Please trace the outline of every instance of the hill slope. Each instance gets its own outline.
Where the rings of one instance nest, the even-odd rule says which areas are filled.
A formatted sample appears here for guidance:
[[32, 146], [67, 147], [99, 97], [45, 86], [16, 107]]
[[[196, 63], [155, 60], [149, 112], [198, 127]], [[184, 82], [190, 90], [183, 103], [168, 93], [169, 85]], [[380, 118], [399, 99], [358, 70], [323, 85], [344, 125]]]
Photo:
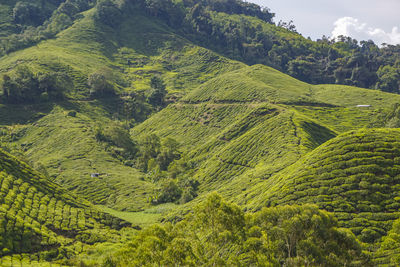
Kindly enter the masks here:
[[111, 234], [101, 236], [105, 233], [109, 233], [110, 229], [119, 229], [129, 225], [121, 220], [101, 212], [93, 207], [90, 203], [72, 195], [58, 185], [50, 181], [24, 163], [5, 152], [1, 149], [0, 154], [0, 251], [0, 263], [7, 265], [7, 255], [27, 253], [31, 253], [30, 260], [49, 259], [55, 258], [60, 254], [66, 253], [65, 248], [69, 247], [70, 253], [80, 253], [87, 244], [107, 241]]
[[[299, 81], [268, 67], [256, 65], [221, 75], [199, 86], [177, 103], [168, 107], [133, 129], [133, 136], [141, 137], [154, 133], [162, 137], [171, 137], [180, 142], [182, 150], [194, 167], [191, 175], [199, 180], [201, 191], [218, 190], [230, 196], [234, 196], [292, 164], [304, 155], [339, 133], [354, 129], [367, 127], [383, 113], [389, 112], [389, 108], [400, 99], [395, 95], [360, 88], [326, 85], [313, 86]], [[370, 104], [371, 108], [357, 108], [360, 103]]]
[[[141, 103], [140, 97], [146, 99], [146, 94], [151, 90], [150, 81], [152, 77], [157, 76], [164, 80], [172, 98], [178, 97], [199, 84], [227, 71], [245, 66], [244, 64], [224, 58], [211, 51], [194, 45], [175, 33], [161, 22], [149, 18], [136, 9], [132, 14], [122, 16], [119, 26], [115, 29], [96, 21], [96, 8], [83, 13], [72, 26], [58, 34], [57, 38], [41, 42], [37, 45], [0, 58], [0, 70], [3, 74], [11, 71], [18, 66], [26, 66], [35, 73], [44, 72], [62, 72], [72, 79], [72, 84], [66, 88], [66, 99], [56, 104], [8, 105], [0, 105], [5, 114], [10, 110], [14, 111], [12, 117], [4, 115], [0, 119], [0, 125], [4, 125], [4, 132], [9, 133], [7, 141], [15, 141], [10, 146], [24, 151], [25, 155], [36, 165], [45, 166], [49, 174], [56, 182], [96, 203], [110, 206], [114, 208], [135, 211], [147, 206], [149, 196], [153, 191], [154, 186], [143, 179], [144, 175], [135, 169], [125, 165], [107, 152], [102, 144], [95, 140], [96, 129], [105, 128], [112, 124], [126, 126], [125, 124], [143, 120], [152, 112], [152, 107], [145, 103]], [[91, 74], [104, 71], [116, 94], [109, 99], [93, 100], [90, 96], [88, 78]], [[123, 106], [130, 101], [139, 101], [138, 106], [134, 105], [134, 112], [128, 113]], [[100, 178], [94, 179], [90, 177], [91, 172], [103, 174]], [[70, 111], [77, 112], [76, 118], [67, 115]], [[123, 97], [132, 93], [135, 97]], [[15, 128], [14, 124], [23, 124]]]
[[[149, 205], [148, 201], [158, 186], [125, 160], [116, 159], [96, 138], [96, 128], [105, 128], [114, 122], [126, 128], [143, 120], [158, 109], [139, 102], [152, 90], [150, 81], [155, 75], [165, 82], [171, 100], [182, 98], [131, 131], [133, 139], [140, 140], [153, 132], [162, 137], [172, 137], [179, 142], [182, 155], [191, 158], [193, 177], [200, 181], [201, 192], [206, 192], [223, 186], [227, 194], [233, 195], [259, 182], [258, 173], [263, 172], [271, 175], [295, 162], [304, 154], [340, 132], [357, 128], [369, 125], [371, 116], [376, 117], [377, 109], [398, 100], [388, 95], [379, 92], [339, 86], [313, 86], [297, 80], [268, 67], [257, 65], [250, 67], [223, 57], [211, 51], [195, 45], [170, 28], [160, 19], [152, 17], [136, 7], [127, 7], [131, 12], [122, 12], [116, 24], [107, 24], [99, 16], [99, 5], [76, 16], [72, 25], [52, 39], [43, 41], [35, 46], [15, 52], [0, 58], [0, 72], [10, 73], [18, 66], [26, 66], [36, 73], [54, 71], [66, 74], [73, 82], [65, 90], [66, 100], [53, 106], [32, 105], [33, 113], [26, 111], [26, 106], [5, 105], [1, 107], [4, 111], [13, 109], [16, 119], [1, 115], [0, 122], [12, 136], [13, 146], [24, 151], [26, 155], [34, 164], [45, 166], [49, 174], [56, 182], [96, 203], [123, 210], [137, 211]], [[92, 101], [88, 77], [95, 73], [104, 74], [116, 93], [111, 100]], [[125, 111], [125, 105], [129, 99], [136, 101], [134, 105], [135, 112]], [[373, 104], [373, 109], [359, 110], [354, 106], [361, 103]], [[91, 173], [105, 174], [96, 180], [89, 177]], [[76, 118], [65, 115], [71, 111], [79, 112]], [[279, 143], [275, 143], [282, 133], [286, 134]], [[256, 180], [236, 177], [257, 176]], [[22, 123], [24, 127], [12, 127], [16, 123]]]
[[[308, 40], [297, 34], [271, 24], [271, 14], [247, 3], [232, 0], [241, 11], [225, 10], [227, 1], [179, 1], [123, 1], [30, 1], [21, 1], [34, 10], [40, 3], [47, 12], [48, 23], [31, 25], [31, 21], [16, 23], [12, 10], [17, 1], [10, 0], [0, 4], [0, 53], [5, 53], [0, 59], [0, 83], [3, 87], [0, 108], [0, 143], [43, 172], [43, 176], [7, 153], [0, 150], [0, 265], [31, 264], [41, 260], [68, 258], [85, 251], [93, 244], [110, 241], [112, 245], [90, 249], [89, 261], [121, 241], [126, 232], [116, 232], [127, 223], [92, 207], [97, 204], [102, 210], [145, 226], [172, 211], [174, 220], [203, 200], [213, 190], [250, 212], [257, 211], [263, 207], [310, 203], [333, 213], [329, 220], [336, 229], [335, 215], [339, 220], [339, 225], [352, 230], [362, 241], [372, 243], [378, 241], [391, 229], [393, 221], [399, 218], [400, 198], [398, 194], [400, 132], [395, 129], [367, 129], [374, 127], [398, 126], [400, 96], [379, 91], [340, 85], [314, 85], [303, 82], [265, 65], [247, 65], [220, 55], [217, 51], [244, 62], [269, 64], [292, 73], [296, 77], [314, 82], [304, 70], [318, 72], [313, 67], [323, 65], [330, 75], [326, 80], [333, 83], [333, 69], [341, 66], [341, 57], [334, 59], [335, 45]], [[363, 72], [349, 50], [343, 48], [348, 62], [341, 67], [353, 66], [352, 78], [342, 75], [348, 85], [363, 80], [356, 75]], [[261, 233], [248, 228], [249, 236], [268, 242]], [[318, 54], [318, 61], [302, 57], [303, 50]], [[18, 101], [9, 101], [12, 90], [23, 96]], [[272, 207], [269, 211], [289, 210], [293, 207]], [[306, 205], [311, 219], [317, 208]], [[12, 33], [22, 33], [14, 45]], [[56, 98], [51, 95], [53, 89], [62, 92]], [[303, 209], [295, 206], [296, 214], [301, 214]], [[27, 39], [20, 48], [17, 42]], [[152, 101], [154, 93], [160, 101]], [[14, 49], [7, 49], [4, 40]], [[280, 238], [275, 241], [285, 247]], [[355, 243], [354, 234], [348, 234]], [[187, 27], [179, 28], [182, 21]], [[252, 246], [254, 239], [245, 244]]]
[[247, 206], [253, 208], [260, 208], [266, 205], [277, 205], [307, 203], [317, 204], [321, 208], [333, 212], [338, 218], [342, 226], [352, 229], [364, 242], [372, 242], [388, 232], [391, 226], [392, 221], [399, 217], [398, 209], [400, 204], [398, 193], [399, 161], [399, 142], [400, 132], [396, 129], [372, 129], [348, 132], [332, 139], [307, 155], [301, 160], [275, 176], [249, 190], [247, 197]]
[[[45, 166], [48, 173], [53, 180], [62, 185], [67, 189], [83, 196], [94, 203], [107, 205], [122, 209], [134, 210], [140, 208], [147, 201], [146, 192], [151, 192], [152, 185], [141, 180], [142, 174], [128, 166], [108, 153], [103, 144], [98, 142], [95, 137], [97, 128], [114, 122], [97, 114], [96, 118], [86, 116], [83, 110], [80, 114], [80, 106], [74, 108], [78, 113], [74, 117], [67, 115], [71, 110], [56, 105], [50, 113], [34, 123], [21, 128], [16, 132], [21, 134], [20, 138], [15, 138], [15, 143], [25, 151], [25, 155], [38, 165]], [[100, 173], [100, 177], [90, 177], [96, 173]]]

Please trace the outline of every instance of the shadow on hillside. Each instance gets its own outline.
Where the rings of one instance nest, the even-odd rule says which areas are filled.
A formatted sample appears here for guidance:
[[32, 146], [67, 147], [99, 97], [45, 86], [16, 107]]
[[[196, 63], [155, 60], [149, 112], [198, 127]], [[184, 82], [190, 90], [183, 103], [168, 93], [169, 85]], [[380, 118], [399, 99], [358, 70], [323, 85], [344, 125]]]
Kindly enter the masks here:
[[0, 104], [0, 125], [6, 125], [25, 124], [34, 122], [47, 115], [53, 109], [54, 105], [53, 103], [43, 103], [39, 104], [34, 104], [30, 105], [24, 104]]

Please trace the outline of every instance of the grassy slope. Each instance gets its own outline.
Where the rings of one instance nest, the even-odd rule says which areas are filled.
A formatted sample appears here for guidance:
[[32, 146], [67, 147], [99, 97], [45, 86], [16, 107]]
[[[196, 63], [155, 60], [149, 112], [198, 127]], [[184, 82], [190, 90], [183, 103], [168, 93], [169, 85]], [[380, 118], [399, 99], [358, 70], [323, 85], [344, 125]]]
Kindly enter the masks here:
[[[399, 160], [399, 141], [400, 132], [396, 129], [364, 129], [343, 134], [335, 138], [313, 151], [295, 164], [275, 176], [253, 188], [247, 195], [248, 202], [247, 206], [251, 208], [260, 208], [265, 205], [277, 205], [299, 203], [314, 203], [329, 211], [333, 211], [339, 219], [342, 226], [350, 228], [356, 233], [366, 239], [368, 234], [378, 237], [385, 234], [390, 228], [392, 221], [398, 217], [399, 198], [398, 194]], [[372, 234], [367, 232], [373, 230]]]
[[[193, 45], [175, 34], [167, 27], [138, 13], [125, 18], [116, 32], [108, 27], [97, 23], [93, 18], [93, 10], [90, 10], [70, 28], [60, 33], [56, 39], [45, 41], [36, 46], [13, 53], [0, 59], [0, 71], [5, 72], [20, 64], [27, 64], [35, 71], [57, 70], [66, 72], [74, 79], [74, 87], [67, 93], [70, 99], [69, 103], [63, 102], [56, 105], [11, 106], [1, 105], [0, 124], [6, 126], [5, 131], [17, 136], [11, 145], [24, 150], [28, 158], [36, 165], [40, 163], [45, 166], [50, 175], [56, 182], [96, 203], [122, 210], [139, 210], [147, 205], [148, 194], [152, 192], [153, 185], [141, 180], [143, 175], [134, 169], [123, 165], [105, 152], [103, 146], [95, 141], [94, 134], [95, 127], [109, 125], [115, 111], [120, 109], [118, 101], [107, 103], [103, 101], [85, 101], [88, 94], [87, 76], [98, 69], [107, 68], [111, 71], [113, 81], [119, 92], [149, 89], [150, 78], [157, 73], [163, 77], [171, 94], [180, 94], [221, 73], [238, 68], [245, 65], [221, 57], [210, 51]], [[79, 115], [75, 118], [67, 116], [68, 110], [77, 110]], [[106, 174], [95, 180], [89, 176], [94, 172]], [[13, 110], [11, 119], [7, 113]], [[128, 60], [134, 63], [128, 66]]]
[[[103, 242], [111, 238], [110, 228], [120, 229], [124, 224], [121, 220], [101, 212], [86, 201], [68, 193], [65, 189], [47, 179], [24, 163], [0, 149], [0, 254], [0, 265], [5, 266], [10, 259], [3, 256], [25, 253], [34, 253], [28, 258], [32, 261], [46, 258], [50, 251], [57, 256], [57, 250], [60, 246], [64, 246], [77, 253], [81, 252], [87, 244], [98, 241]], [[109, 232], [108, 237], [98, 236]]]
[[257, 65], [248, 67], [222, 75], [198, 87], [184, 98], [184, 101], [191, 102], [203, 102], [207, 101], [218, 102], [266, 102], [275, 103], [295, 101], [310, 100], [306, 92], [311, 86], [285, 75], [278, 71], [262, 65]]
[[[0, 71], [5, 72], [19, 64], [24, 63], [30, 65], [35, 71], [53, 69], [67, 72], [74, 80], [75, 89], [70, 92], [70, 96], [76, 99], [87, 96], [88, 92], [86, 81], [89, 74], [100, 69], [107, 68], [112, 72], [112, 79], [119, 89], [127, 91], [132, 90], [149, 89], [150, 78], [155, 74], [161, 75], [167, 81], [167, 87], [171, 92], [178, 91], [186, 91], [218, 74], [242, 67], [244, 64], [225, 59], [210, 51], [196, 46], [175, 34], [168, 28], [156, 20], [147, 18], [140, 13], [133, 12], [129, 17], [123, 18], [121, 25], [116, 30], [95, 21], [92, 9], [84, 13], [84, 17], [76, 21], [74, 25], [59, 34], [56, 39], [44, 41], [36, 46], [13, 53], [0, 59]], [[128, 60], [132, 62], [129, 66]]]
[[[45, 165], [49, 174], [56, 182], [98, 204], [104, 204], [121, 209], [138, 209], [147, 201], [146, 194], [151, 192], [152, 186], [140, 180], [142, 174], [132, 168], [124, 166], [121, 162], [111, 156], [105, 151], [103, 146], [96, 141], [94, 132], [98, 124], [112, 123], [110, 120], [99, 121], [80, 113], [75, 117], [68, 116], [66, 110], [56, 105], [51, 113], [31, 125], [22, 128], [23, 136], [15, 143], [26, 150], [26, 156], [31, 159], [36, 159], [35, 163]], [[92, 178], [90, 173], [101, 173], [100, 177]]]
[[[259, 183], [300, 159], [305, 154], [340, 133], [354, 129], [366, 127], [387, 107], [399, 101], [399, 96], [359, 88], [327, 85], [313, 86], [299, 81], [268, 67], [256, 65], [221, 75], [201, 85], [186, 96], [178, 104], [171, 105], [134, 129], [132, 134], [142, 136], [151, 133], [155, 133], [163, 137], [170, 136], [178, 140], [182, 145], [182, 149], [196, 165], [194, 176], [201, 181], [201, 191], [205, 193], [215, 189], [228, 196], [241, 196], [234, 199], [241, 204], [245, 198], [240, 193]], [[371, 108], [363, 109], [355, 107], [359, 104], [372, 104]]]
[[[0, 123], [16, 135], [14, 145], [24, 149], [30, 160], [45, 165], [51, 177], [70, 190], [80, 194], [97, 203], [118, 209], [137, 210], [147, 206], [147, 196], [153, 189], [153, 185], [140, 179], [143, 175], [134, 169], [124, 166], [105, 152], [103, 147], [94, 140], [94, 128], [111, 123], [112, 111], [100, 102], [85, 101], [88, 91], [86, 79], [90, 73], [105, 67], [111, 71], [113, 81], [119, 92], [149, 89], [150, 78], [154, 75], [160, 75], [166, 81], [169, 92], [183, 98], [131, 130], [135, 139], [153, 132], [163, 137], [173, 137], [181, 143], [181, 150], [196, 166], [193, 174], [201, 183], [200, 191], [202, 195], [216, 189], [234, 201], [250, 208], [257, 207], [255, 199], [260, 203], [266, 203], [268, 189], [292, 167], [294, 163], [326, 141], [343, 132], [366, 127], [393, 104], [399, 101], [399, 96], [376, 91], [344, 86], [326, 85], [313, 86], [299, 81], [263, 65], [248, 66], [226, 59], [206, 49], [193, 45], [156, 20], [134, 12], [129, 18], [124, 18], [118, 29], [111, 29], [93, 21], [93, 10], [90, 10], [70, 28], [60, 33], [56, 39], [46, 41], [35, 46], [9, 55], [0, 59], [0, 71], [5, 72], [22, 63], [28, 64], [36, 71], [53, 69], [67, 72], [74, 80], [74, 86], [68, 93], [71, 102], [50, 106], [32, 107], [0, 106]], [[105, 208], [109, 212], [135, 222], [143, 215], [150, 220], [158, 219], [163, 210], [148, 214], [123, 213]], [[390, 221], [382, 223], [372, 217], [370, 226], [379, 228], [382, 233], [387, 230]], [[98, 179], [89, 178], [92, 171], [108, 174]], [[78, 110], [78, 116], [74, 118], [66, 115], [69, 109]], [[371, 108], [365, 109], [355, 108], [359, 104], [372, 104]], [[4, 114], [10, 109], [14, 110], [12, 119]], [[13, 127], [16, 122], [23, 125]], [[348, 225], [357, 231], [354, 225]], [[119, 108], [114, 105], [111, 110]]]

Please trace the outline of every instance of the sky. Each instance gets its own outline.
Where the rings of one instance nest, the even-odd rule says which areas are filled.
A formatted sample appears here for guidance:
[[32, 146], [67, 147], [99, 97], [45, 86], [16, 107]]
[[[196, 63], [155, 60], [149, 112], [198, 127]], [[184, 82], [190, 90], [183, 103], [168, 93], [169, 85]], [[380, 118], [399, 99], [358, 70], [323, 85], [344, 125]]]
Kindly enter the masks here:
[[341, 35], [349, 36], [358, 40], [373, 40], [378, 46], [383, 43], [392, 44], [400, 44], [400, 0], [246, 0], [249, 2], [253, 2], [265, 7], [271, 8], [271, 12], [276, 14], [274, 21], [278, 23], [281, 19], [286, 22], [293, 20], [298, 31], [305, 37], [310, 37], [314, 40], [320, 38], [324, 35], [331, 38]]

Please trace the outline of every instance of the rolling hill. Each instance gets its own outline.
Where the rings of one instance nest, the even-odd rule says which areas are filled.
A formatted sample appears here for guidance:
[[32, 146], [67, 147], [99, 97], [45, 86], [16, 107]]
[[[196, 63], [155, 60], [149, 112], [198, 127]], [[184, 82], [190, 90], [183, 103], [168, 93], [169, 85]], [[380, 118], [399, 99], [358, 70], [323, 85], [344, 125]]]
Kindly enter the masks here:
[[372, 242], [386, 234], [391, 227], [392, 221], [398, 218], [398, 180], [398, 139], [399, 131], [395, 129], [365, 129], [345, 133], [330, 140], [307, 155], [302, 159], [277, 175], [251, 189], [247, 196], [248, 200], [247, 206], [254, 208], [260, 208], [267, 204], [272, 206], [286, 204], [311, 203], [316, 204], [322, 209], [333, 212], [338, 218], [342, 226], [351, 229], [365, 242]]
[[[1, 183], [0, 198], [0, 239], [1, 253], [0, 262], [2, 266], [13, 266], [19, 262], [27, 264], [34, 262], [50, 260], [63, 257], [69, 254], [74, 254], [82, 252], [86, 246], [99, 242], [105, 242], [114, 238], [109, 229], [118, 230], [130, 224], [104, 213], [95, 208], [92, 204], [71, 194], [60, 186], [50, 181], [24, 163], [2, 150], [0, 150], [0, 179]], [[20, 258], [11, 255], [25, 255]]]
[[[296, 55], [298, 41], [327, 51], [334, 46], [306, 41], [302, 36], [269, 23], [265, 17], [269, 12], [250, 14], [253, 6], [244, 4], [240, 12], [221, 11], [212, 3], [204, 10], [205, 0], [191, 7], [187, 17], [197, 15], [205, 21], [192, 21], [197, 34], [184, 27], [177, 27], [171, 15], [177, 10], [168, 6], [169, 1], [145, 1], [151, 8], [138, 1], [69, 1], [32, 1], [30, 8], [42, 5], [46, 21], [28, 26], [14, 21], [16, 1], [0, 3], [0, 42], [14, 34], [38, 33], [38, 38], [0, 56], [0, 83], [2, 87], [0, 109], [0, 145], [16, 157], [0, 149], [0, 265], [31, 264], [55, 260], [57, 264], [97, 266], [116, 249], [131, 253], [138, 244], [128, 242], [147, 235], [156, 238], [149, 240], [149, 249], [166, 241], [164, 232], [179, 228], [183, 223], [171, 226], [166, 221], [184, 221], [189, 232], [196, 236], [196, 229], [192, 229], [190, 215], [214, 190], [234, 205], [232, 211], [262, 214], [266, 206], [275, 217], [277, 226], [282, 212], [300, 214], [304, 206], [310, 216], [302, 219], [308, 221], [315, 214], [325, 218], [334, 240], [353, 242], [350, 247], [357, 248], [357, 261], [363, 258], [355, 234], [372, 259], [378, 247], [396, 234], [394, 221], [399, 218], [400, 198], [398, 194], [399, 158], [399, 130], [385, 127], [398, 127], [400, 95], [374, 90], [342, 85], [305, 83], [264, 64], [247, 65], [262, 50], [252, 39], [260, 38], [275, 48], [267, 60], [261, 58], [262, 63], [273, 65], [274, 57], [290, 56], [275, 50], [283, 39]], [[222, 52], [220, 45], [225, 40], [220, 31], [221, 26], [231, 27], [240, 22], [255, 31], [237, 33], [238, 38], [248, 35], [243, 50], [234, 47]], [[264, 248], [272, 245], [257, 227], [263, 223], [259, 222], [246, 230], [246, 242], [239, 238], [242, 249]], [[152, 227], [133, 238], [131, 230], [120, 230], [127, 225], [125, 219], [145, 227], [157, 222], [165, 222], [164, 228]], [[19, 102], [9, 101], [9, 91], [5, 90], [7, 84], [22, 86], [19, 93], [32, 92], [37, 96], [28, 95]], [[388, 245], [381, 250], [382, 263], [389, 261], [385, 253], [394, 259], [397, 251]], [[174, 233], [183, 255], [189, 252], [180, 235]], [[50, 95], [59, 83], [52, 83], [52, 78], [65, 83], [60, 85], [61, 97]], [[173, 1], [184, 10], [194, 1]], [[302, 249], [311, 255], [312, 246], [304, 240]], [[274, 245], [284, 247], [283, 241], [274, 236]], [[156, 104], [150, 99], [161, 92], [162, 96]], [[96, 93], [96, 82], [105, 90]], [[260, 34], [261, 30], [270, 33], [267, 37]], [[330, 239], [322, 234], [323, 243]], [[221, 240], [230, 240], [228, 236], [221, 236]], [[221, 42], [213, 46], [215, 39]]]
[[[31, 161], [44, 166], [56, 182], [98, 204], [104, 204], [122, 210], [138, 211], [148, 204], [149, 195], [152, 191], [153, 185], [143, 180], [143, 175], [136, 170], [126, 166], [105, 152], [104, 146], [95, 141], [95, 129], [105, 127], [117, 119], [117, 123], [124, 123], [126, 115], [121, 107], [125, 101], [118, 96], [110, 100], [95, 100], [89, 99], [88, 77], [91, 73], [104, 68], [110, 73], [111, 79], [119, 95], [127, 94], [150, 89], [150, 78], [158, 74], [165, 80], [171, 95], [181, 95], [197, 85], [221, 73], [244, 66], [244, 64], [224, 58], [211, 51], [194, 45], [175, 34], [167, 27], [161, 23], [150, 19], [138, 11], [128, 17], [124, 17], [117, 31], [111, 34], [112, 28], [97, 22], [94, 17], [95, 9], [88, 11], [72, 26], [59, 34], [56, 39], [44, 41], [37, 45], [8, 55], [1, 58], [0, 68], [3, 73], [20, 65], [26, 65], [36, 72], [49, 70], [67, 73], [73, 82], [73, 86], [66, 89], [67, 101], [55, 104], [35, 104], [30, 106], [30, 111], [25, 113], [27, 106], [3, 105], [3, 111], [13, 109], [16, 118], [3, 117], [0, 124], [8, 127], [4, 130], [22, 138], [15, 138], [15, 144], [20, 147]], [[102, 178], [94, 180], [90, 178], [90, 173], [103, 173]], [[76, 118], [67, 115], [71, 110], [79, 113]], [[27, 127], [9, 127], [19, 122]], [[145, 118], [141, 118], [136, 117], [139, 121]]]
[[[201, 85], [179, 101], [163, 110], [133, 129], [133, 135], [143, 136], [154, 133], [162, 137], [173, 137], [181, 143], [182, 148], [196, 167], [192, 175], [198, 178], [204, 191], [217, 190], [233, 196], [294, 163], [304, 155], [339, 134], [351, 130], [370, 126], [382, 113], [389, 112], [392, 106], [399, 100], [399, 96], [360, 88], [326, 85], [315, 86], [303, 83], [268, 67], [256, 65], [222, 75]], [[368, 103], [372, 108], [357, 108], [358, 103]], [[337, 97], [339, 95], [343, 96], [344, 102]]]

